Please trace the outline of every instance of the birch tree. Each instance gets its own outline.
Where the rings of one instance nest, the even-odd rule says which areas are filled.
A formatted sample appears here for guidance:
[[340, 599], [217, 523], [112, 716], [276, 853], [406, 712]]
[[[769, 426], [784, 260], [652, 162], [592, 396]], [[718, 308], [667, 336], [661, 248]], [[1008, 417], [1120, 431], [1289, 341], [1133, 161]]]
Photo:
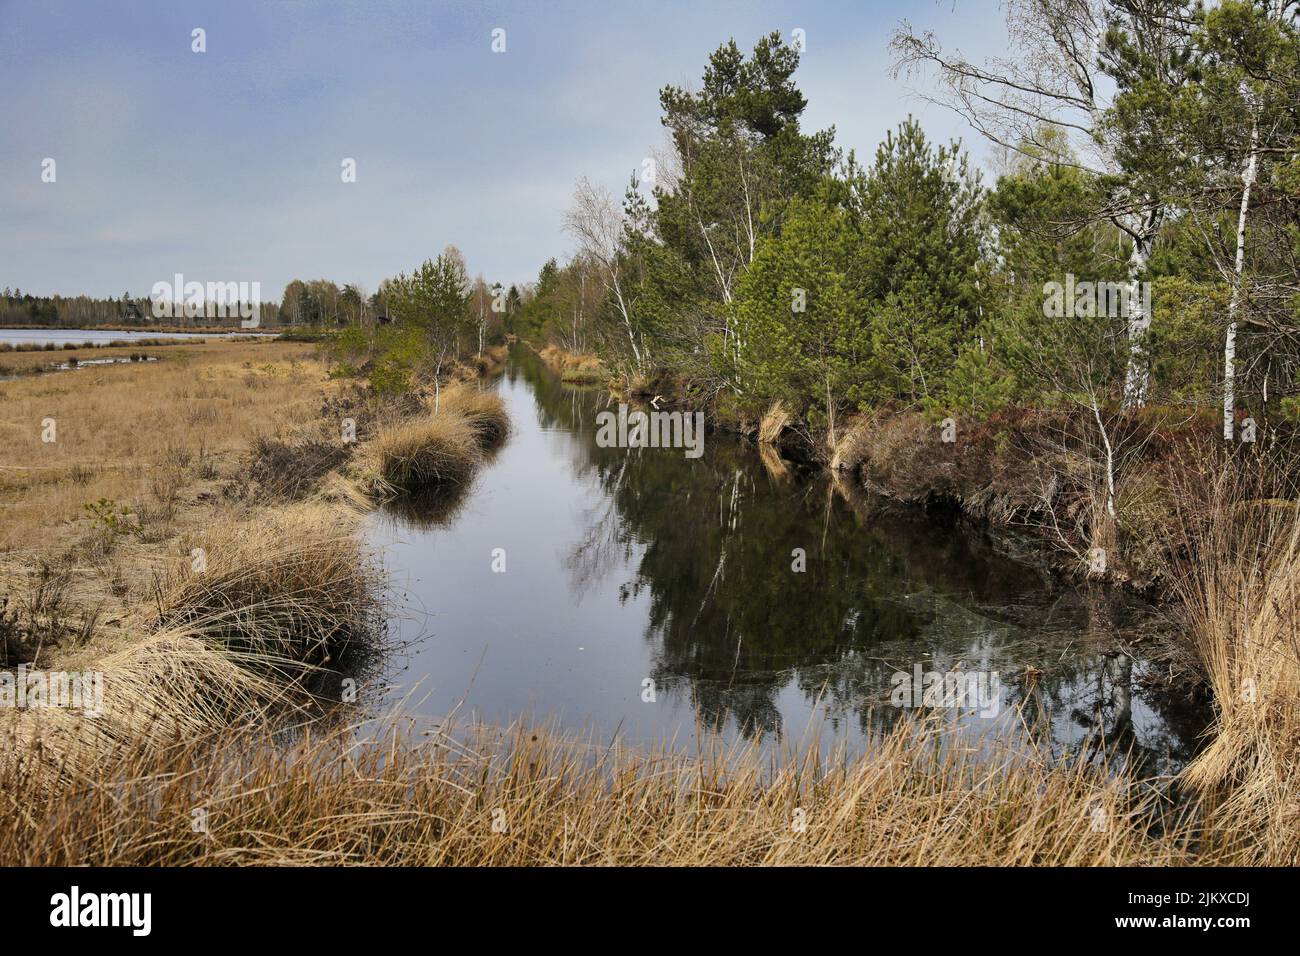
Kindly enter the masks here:
[[[1223, 337], [1222, 433], [1226, 442], [1234, 439], [1238, 386], [1238, 337], [1241, 324], [1252, 318], [1247, 313], [1252, 285], [1268, 285], [1268, 280], [1250, 276], [1248, 265], [1252, 218], [1259, 203], [1260, 173], [1295, 155], [1297, 98], [1300, 88], [1296, 72], [1298, 43], [1294, 24], [1295, 0], [1231, 0], [1206, 13], [1195, 40], [1203, 53], [1202, 77], [1189, 96], [1187, 149], [1196, 153], [1199, 165], [1191, 207], [1229, 292]], [[1223, 246], [1215, 239], [1220, 220], [1235, 219], [1230, 245]]]
[[[1135, 149], [1136, 143], [1117, 135], [1109, 114], [1113, 104], [1104, 91], [1113, 84], [1121, 94], [1135, 86], [1175, 88], [1184, 80], [1181, 73], [1190, 17], [1184, 4], [1167, 0], [1013, 0], [1006, 5], [1009, 54], [977, 64], [942, 46], [932, 32], [919, 33], [906, 23], [894, 35], [895, 73], [919, 74], [937, 70], [942, 92], [931, 98], [958, 112], [983, 136], [1011, 152], [1036, 157], [1056, 148], [1055, 139], [1064, 135], [1079, 166], [1108, 186], [1103, 204], [1093, 215], [1111, 220], [1131, 241], [1126, 267], [1129, 290], [1126, 329], [1128, 349], [1123, 405], [1136, 408], [1146, 401], [1149, 374], [1145, 345], [1151, 318], [1142, 306], [1141, 287], [1157, 236], [1169, 213], [1165, 167]], [[1159, 153], [1158, 136], [1147, 136], [1144, 146]]]
[[565, 230], [578, 242], [580, 254], [596, 264], [604, 290], [608, 293], [621, 323], [637, 370], [643, 370], [648, 356], [644, 355], [634, 315], [636, 301], [630, 274], [636, 266], [624, 253], [625, 216], [621, 207], [604, 187], [592, 183], [584, 176], [578, 183], [573, 196], [573, 203], [565, 218]]

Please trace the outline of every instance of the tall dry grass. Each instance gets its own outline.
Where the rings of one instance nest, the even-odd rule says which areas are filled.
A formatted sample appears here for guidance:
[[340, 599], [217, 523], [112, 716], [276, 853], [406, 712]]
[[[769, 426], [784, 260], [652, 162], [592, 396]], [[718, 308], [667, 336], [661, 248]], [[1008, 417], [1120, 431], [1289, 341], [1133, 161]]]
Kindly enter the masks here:
[[1267, 454], [1242, 453], [1232, 457], [1192, 449], [1180, 474], [1181, 530], [1185, 559], [1176, 580], [1185, 625], [1214, 692], [1216, 715], [1211, 742], [1181, 776], [1205, 800], [1210, 830], [1247, 862], [1293, 865], [1300, 861], [1300, 707], [1300, 514], [1293, 496], [1277, 497], [1277, 479], [1285, 471]]
[[775, 444], [779, 442], [786, 428], [790, 425], [792, 418], [789, 412], [780, 400], [775, 400], [761, 418], [758, 434], [759, 442], [765, 444]]
[[27, 709], [5, 715], [2, 727], [11, 736], [0, 761], [22, 759], [29, 774], [43, 774], [46, 784], [86, 778], [88, 769], [126, 753], [147, 754], [177, 739], [193, 739], [257, 715], [311, 704], [311, 680], [354, 647], [371, 647], [378, 638], [379, 574], [338, 508], [305, 503], [240, 521], [222, 521], [192, 536], [207, 565], [195, 566], [193, 558], [175, 559], [159, 570], [152, 609], [142, 608], [114, 638], [106, 638], [64, 659], [65, 668], [100, 671], [104, 689], [103, 713], [95, 717], [67, 709]]
[[[53, 555], [75, 540], [86, 520], [85, 504], [105, 498], [124, 506], [153, 506], [158, 482], [178, 470], [184, 482], [198, 484], [236, 474], [253, 433], [270, 432], [316, 418], [323, 398], [335, 387], [311, 358], [311, 345], [246, 341], [201, 343], [164, 349], [158, 362], [88, 368], [0, 382], [0, 552]], [[55, 420], [55, 442], [42, 441], [45, 419]]]
[[[1054, 769], [1006, 741], [986, 749], [954, 745], [935, 721], [903, 722], [858, 758], [822, 757], [816, 747], [772, 758], [751, 745], [707, 744], [701, 753], [645, 752], [591, 744], [525, 728], [463, 736], [394, 729], [363, 740], [349, 727], [307, 732], [292, 746], [250, 729], [158, 750], [128, 750], [61, 789], [32, 791], [23, 761], [0, 767], [0, 860], [5, 865], [717, 865], [1172, 865], [1189, 861], [1188, 830], [1158, 838], [1149, 834], [1153, 808], [1128, 779], [1079, 763]], [[194, 810], [206, 810], [207, 832], [194, 832]]]
[[462, 488], [468, 483], [484, 460], [485, 453], [505, 438], [509, 423], [500, 395], [468, 383], [459, 383], [444, 389], [438, 399], [436, 411], [427, 407], [404, 419], [383, 426], [361, 451], [354, 473], [358, 484], [371, 498], [382, 499], [400, 494], [419, 495]]
[[364, 452], [362, 470], [370, 479], [370, 486], [377, 494], [426, 492], [432, 489], [461, 486], [467, 483], [476, 471], [481, 455], [477, 433], [471, 422], [462, 416], [449, 414], [430, 414], [383, 428], [369, 443]]
[[374, 625], [379, 575], [356, 532], [358, 514], [342, 508], [313, 502], [276, 510], [252, 520], [221, 522], [191, 534], [185, 542], [201, 552], [204, 566], [196, 572], [193, 559], [188, 563], [176, 563], [159, 576], [154, 590], [155, 608], [150, 626], [157, 629], [182, 629], [242, 660], [275, 668], [287, 665], [295, 676], [305, 668], [332, 663], [352, 641], [367, 639]]
[[571, 352], [552, 344], [544, 347], [538, 351], [539, 357], [549, 366], [560, 375], [562, 381], [572, 384], [596, 384], [608, 380], [609, 374], [599, 356], [592, 353], [584, 353]]
[[455, 385], [444, 390], [441, 397], [440, 414], [463, 417], [473, 428], [480, 446], [486, 449], [497, 445], [508, 436], [510, 422], [502, 400], [497, 393], [470, 383]]

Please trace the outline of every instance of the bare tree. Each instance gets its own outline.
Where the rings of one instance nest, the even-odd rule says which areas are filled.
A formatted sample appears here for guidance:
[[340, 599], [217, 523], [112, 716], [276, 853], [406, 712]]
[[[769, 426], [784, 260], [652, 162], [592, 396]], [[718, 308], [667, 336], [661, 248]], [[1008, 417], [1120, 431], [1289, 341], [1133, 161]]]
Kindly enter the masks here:
[[575, 189], [572, 206], [565, 217], [565, 230], [578, 241], [580, 254], [596, 263], [603, 288], [611, 297], [625, 331], [637, 368], [641, 369], [648, 358], [639, 342], [634, 320], [635, 297], [632, 293], [629, 278], [631, 267], [624, 254], [622, 242], [626, 225], [623, 210], [604, 187], [595, 185], [585, 178], [580, 179]]

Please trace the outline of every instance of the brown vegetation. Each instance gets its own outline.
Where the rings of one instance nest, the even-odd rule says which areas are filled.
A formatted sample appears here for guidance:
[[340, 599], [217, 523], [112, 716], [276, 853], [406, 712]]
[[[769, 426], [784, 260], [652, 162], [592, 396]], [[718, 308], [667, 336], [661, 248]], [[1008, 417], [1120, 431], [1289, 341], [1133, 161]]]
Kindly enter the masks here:
[[597, 355], [589, 353], [572, 353], [553, 345], [548, 345], [537, 352], [543, 361], [560, 375], [562, 381], [572, 384], [595, 384], [607, 381], [610, 377], [602, 361]]
[[[8, 551], [0, 554], [0, 667], [26, 663], [45, 670], [100, 671], [110, 689], [100, 718], [60, 709], [23, 710], [5, 715], [15, 757], [26, 743], [38, 748], [46, 773], [58, 778], [82, 773], [87, 761], [150, 752], [163, 741], [197, 735], [310, 702], [309, 685], [343, 654], [374, 639], [379, 579], [355, 530], [362, 509], [374, 503], [351, 474], [370, 460], [392, 459], [389, 435], [406, 435], [402, 455], [423, 484], [438, 478], [465, 481], [489, 436], [505, 434], [504, 412], [496, 395], [470, 395], [470, 385], [450, 388], [451, 406], [435, 416], [418, 397], [380, 402], [329, 378], [306, 346], [226, 343], [187, 348], [166, 362], [13, 382], [3, 425], [17, 453], [4, 474], [13, 497], [5, 502]], [[343, 417], [357, 419], [357, 435], [373, 442], [350, 442], [339, 428]], [[41, 418], [57, 418], [57, 441], [40, 442]], [[429, 465], [449, 448], [456, 461]]]
[[[935, 722], [901, 723], [856, 759], [838, 752], [822, 759], [815, 744], [769, 761], [752, 744], [730, 749], [706, 742], [703, 753], [645, 752], [590, 744], [524, 728], [455, 736], [444, 731], [423, 739], [396, 728], [360, 744], [352, 727], [308, 733], [294, 745], [248, 729], [205, 742], [180, 742], [162, 751], [131, 750], [99, 763], [87, 778], [33, 795], [31, 761], [12, 762], [0, 770], [0, 859], [12, 864], [171, 865], [183, 864], [596, 865], [1167, 865], [1189, 862], [1190, 826], [1171, 820], [1163, 839], [1147, 835], [1157, 809], [1127, 778], [1081, 762], [1052, 767], [1005, 740], [986, 749], [954, 745]], [[194, 832], [194, 809], [208, 808], [208, 833]]]

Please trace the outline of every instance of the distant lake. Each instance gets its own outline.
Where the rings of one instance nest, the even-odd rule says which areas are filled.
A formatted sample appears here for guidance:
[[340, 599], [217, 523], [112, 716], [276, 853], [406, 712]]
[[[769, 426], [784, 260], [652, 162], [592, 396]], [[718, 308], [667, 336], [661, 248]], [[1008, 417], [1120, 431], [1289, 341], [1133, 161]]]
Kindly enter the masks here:
[[210, 333], [176, 332], [162, 332], [153, 330], [127, 331], [40, 328], [26, 329], [0, 328], [0, 342], [15, 345], [44, 345], [48, 343], [59, 346], [69, 343], [78, 345], [88, 342], [103, 346], [112, 341], [134, 342], [143, 339], [186, 339], [191, 338], [198, 339], [256, 335], [274, 335], [278, 333], [239, 330], [230, 332]]

